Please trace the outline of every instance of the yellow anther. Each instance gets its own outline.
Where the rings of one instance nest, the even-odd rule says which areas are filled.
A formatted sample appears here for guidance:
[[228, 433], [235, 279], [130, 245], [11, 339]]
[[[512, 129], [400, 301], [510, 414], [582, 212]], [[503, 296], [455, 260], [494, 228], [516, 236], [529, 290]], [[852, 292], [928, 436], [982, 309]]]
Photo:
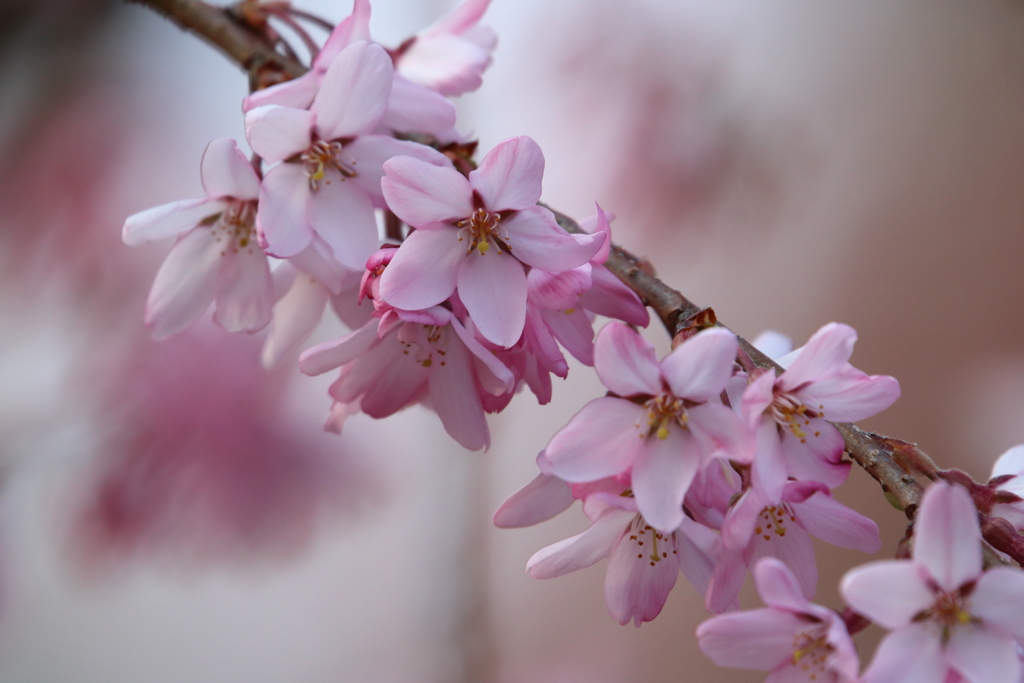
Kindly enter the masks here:
[[423, 367], [430, 367], [432, 364], [432, 360], [431, 358], [427, 358], [420, 362]]
[[486, 239], [478, 243], [477, 249], [480, 254], [483, 255], [489, 250], [489, 243]]
[[669, 431], [668, 426], [663, 423], [657, 430], [657, 435], [660, 440], [664, 440], [668, 438], [670, 432]]

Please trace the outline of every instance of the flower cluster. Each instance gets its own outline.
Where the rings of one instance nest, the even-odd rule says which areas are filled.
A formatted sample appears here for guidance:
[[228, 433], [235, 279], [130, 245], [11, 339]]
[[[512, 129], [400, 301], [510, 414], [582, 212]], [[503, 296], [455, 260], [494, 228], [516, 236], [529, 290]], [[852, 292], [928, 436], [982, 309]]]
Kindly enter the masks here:
[[718, 613], [734, 607], [749, 567], [761, 557], [776, 557], [789, 567], [806, 599], [813, 597], [817, 576], [810, 535], [839, 546], [874, 552], [881, 547], [875, 523], [832, 499], [831, 490], [845, 480], [850, 464], [842, 462], [843, 439], [830, 421], [860, 420], [887, 408], [899, 397], [899, 384], [889, 376], [868, 376], [848, 363], [857, 336], [851, 327], [833, 323], [821, 328], [804, 347], [781, 359], [785, 372], [747, 372], [737, 361], [739, 350], [735, 334], [717, 326], [694, 334], [659, 362], [651, 345], [627, 325], [613, 322], [600, 331], [595, 344], [595, 369], [610, 393], [589, 403], [553, 437], [538, 460], [542, 474], [503, 504], [494, 517], [497, 526], [514, 527], [537, 523], [560, 512], [578, 498], [592, 526], [580, 535], [539, 551], [527, 565], [534, 578], [552, 577], [587, 566], [610, 554], [605, 596], [611, 614], [622, 623], [650, 621], [660, 612], [680, 570], [705, 595], [708, 610]]

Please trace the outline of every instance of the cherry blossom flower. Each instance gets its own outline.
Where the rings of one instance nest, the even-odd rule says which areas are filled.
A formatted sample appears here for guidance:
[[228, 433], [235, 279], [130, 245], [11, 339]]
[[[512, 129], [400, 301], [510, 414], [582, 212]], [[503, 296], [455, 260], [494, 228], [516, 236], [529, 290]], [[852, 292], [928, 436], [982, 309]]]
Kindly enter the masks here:
[[[306, 374], [317, 375], [342, 366], [341, 376], [330, 388], [330, 395], [342, 406], [358, 402], [363, 412], [376, 419], [387, 417], [418, 401], [426, 402], [438, 415], [447, 432], [464, 447], [474, 451], [489, 445], [489, 436], [480, 395], [482, 391], [501, 394], [511, 391], [514, 379], [507, 368], [482, 346], [449, 310], [439, 307], [413, 312], [395, 311], [399, 321], [378, 336], [379, 320], [372, 320], [356, 331], [308, 350], [300, 356], [300, 369]], [[339, 408], [341, 415], [350, 413], [351, 409]]]
[[413, 158], [397, 157], [384, 164], [383, 193], [391, 210], [416, 230], [404, 241], [381, 279], [381, 297], [393, 306], [406, 310], [424, 309], [442, 303], [456, 290], [483, 337], [507, 349], [517, 342], [525, 325], [527, 297], [526, 275], [523, 264], [556, 273], [587, 263], [603, 244], [604, 236], [571, 235], [558, 226], [551, 211], [536, 205], [540, 197], [544, 158], [536, 143], [526, 136], [506, 140], [489, 152], [468, 179], [452, 169], [435, 166]]
[[[605, 583], [606, 604], [611, 615], [623, 626], [633, 620], [636, 626], [654, 619], [660, 612], [681, 571], [702, 592], [706, 589], [719, 543], [717, 536], [709, 529], [685, 517], [677, 528], [666, 532], [656, 530], [639, 514], [627, 483], [611, 479], [592, 487], [571, 487], [579, 498], [593, 498], [587, 511], [592, 523], [587, 531], [538, 551], [528, 562], [527, 570], [534, 579], [554, 578], [592, 565], [604, 558], [609, 557]], [[553, 477], [543, 474], [503, 505], [495, 516], [507, 526], [523, 526], [541, 521], [565, 508], [565, 484]]]
[[186, 328], [216, 302], [214, 320], [229, 332], [256, 331], [270, 322], [272, 302], [271, 277], [266, 255], [256, 242], [254, 223], [260, 191], [260, 180], [249, 162], [231, 138], [219, 138], [208, 144], [199, 168], [206, 197], [169, 203], [129, 216], [123, 225], [123, 241], [132, 246], [177, 235], [178, 239], [156, 276], [147, 304], [145, 318], [156, 339], [165, 339]]
[[850, 465], [841, 461], [845, 444], [838, 430], [827, 422], [854, 422], [874, 415], [889, 407], [900, 395], [899, 383], [890, 376], [869, 376], [849, 364], [857, 333], [847, 325], [831, 323], [821, 328], [795, 356], [783, 373], [775, 378], [752, 382], [744, 393], [743, 410], [756, 429], [775, 428], [780, 447], [767, 451], [766, 455], [782, 457], [790, 477], [821, 482], [833, 489], [845, 481]]
[[765, 498], [755, 486], [747, 490], [729, 511], [722, 525], [723, 552], [714, 574], [706, 599], [708, 610], [717, 613], [729, 608], [735, 600], [741, 588], [748, 568], [763, 557], [775, 557], [784, 562], [795, 575], [805, 596], [809, 599], [815, 595], [817, 572], [811, 535], [834, 545], [870, 553], [877, 552], [881, 546], [877, 524], [868, 518], [834, 500], [825, 485], [818, 482], [791, 481], [786, 483], [778, 501]]
[[254, 151], [274, 166], [265, 174], [257, 219], [261, 242], [270, 253], [282, 258], [294, 256], [309, 245], [316, 234], [332, 248], [333, 257], [349, 268], [360, 270], [379, 243], [374, 206], [384, 207], [380, 189], [383, 162], [395, 155], [405, 155], [440, 165], [451, 165], [445, 156], [426, 146], [372, 133], [384, 115], [391, 88], [393, 71], [389, 55], [378, 46], [357, 41], [340, 52], [328, 69], [310, 110], [270, 105], [255, 108], [246, 115], [246, 135]]
[[844, 621], [835, 613], [821, 606], [810, 603], [803, 593], [798, 579], [786, 565], [774, 558], [765, 558], [758, 563], [754, 571], [756, 587], [767, 608], [716, 616], [702, 623], [697, 630], [700, 647], [719, 666], [770, 671], [766, 683], [857, 683], [859, 660]]
[[[997, 488], [1024, 498], [1024, 445], [1019, 445], [1011, 448], [1001, 455], [993, 466], [991, 478], [1004, 477], [1008, 478], [1002, 483]], [[992, 514], [1007, 519], [1019, 530], [1024, 528], [1024, 502], [1017, 503], [1001, 503], [992, 507]]]
[[1000, 567], [983, 572], [980, 528], [976, 510], [966, 489], [939, 481], [932, 484], [926, 491], [917, 515], [911, 561], [879, 561], [850, 570], [841, 581], [841, 593], [852, 609], [891, 631], [878, 648], [870, 666], [863, 676], [864, 683], [883, 683], [941, 681], [953, 672], [974, 683], [1018, 683], [1022, 674], [1017, 642], [1024, 639], [1024, 577], [1019, 570]]
[[659, 531], [674, 531], [682, 522], [682, 501], [696, 474], [716, 453], [745, 462], [752, 456], [753, 439], [739, 415], [714, 400], [720, 395], [732, 373], [738, 345], [734, 334], [722, 328], [706, 329], [680, 345], [659, 364], [652, 346], [624, 323], [610, 323], [599, 332], [595, 346], [595, 368], [604, 385], [615, 395], [594, 399], [551, 439], [546, 450], [552, 473], [570, 482], [594, 481], [630, 471], [639, 511]]
[[394, 52], [397, 72], [411, 81], [435, 90], [443, 95], [454, 96], [475, 90], [481, 86], [483, 71], [491, 64], [493, 51], [497, 43], [497, 36], [489, 27], [481, 26], [479, 22], [489, 5], [491, 0], [464, 0], [450, 15], [405, 43]]

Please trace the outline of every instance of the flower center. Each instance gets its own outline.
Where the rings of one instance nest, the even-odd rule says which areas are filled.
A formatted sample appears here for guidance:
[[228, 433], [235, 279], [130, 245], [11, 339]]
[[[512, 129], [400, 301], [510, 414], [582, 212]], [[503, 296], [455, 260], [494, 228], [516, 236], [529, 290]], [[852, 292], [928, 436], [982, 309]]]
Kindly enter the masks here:
[[781, 504], [777, 506], [769, 506], [763, 509], [759, 516], [759, 523], [754, 530], [755, 534], [760, 536], [766, 541], [771, 540], [772, 533], [780, 538], [786, 537], [786, 527], [787, 517], [789, 522], [796, 522], [795, 516], [789, 508], [785, 504]]
[[821, 626], [809, 633], [802, 631], [794, 634], [793, 645], [792, 665], [803, 672], [811, 682], [817, 680], [818, 676], [826, 673], [827, 658], [836, 650], [833, 646], [829, 644], [825, 635], [821, 633]]
[[482, 255], [486, 254], [490, 247], [490, 242], [494, 242], [497, 247], [499, 255], [502, 251], [511, 252], [510, 238], [507, 232], [500, 225], [502, 219], [499, 213], [492, 213], [483, 208], [477, 208], [469, 218], [458, 221], [455, 225], [460, 228], [458, 235], [459, 242], [468, 239], [467, 255], [475, 249]]
[[446, 366], [446, 341], [445, 328], [434, 325], [424, 325], [412, 323], [406, 323], [397, 335], [402, 348], [403, 355], [413, 355], [416, 361], [425, 368], [431, 367], [436, 359], [440, 366]]
[[669, 425], [674, 423], [683, 428], [687, 428], [688, 416], [683, 400], [670, 394], [662, 394], [649, 400], [644, 404], [648, 411], [648, 431], [647, 436], [657, 434], [658, 438], [663, 440], [669, 437]]
[[930, 620], [940, 628], [943, 641], [947, 641], [956, 629], [960, 626], [966, 625], [975, 620], [968, 610], [968, 605], [966, 600], [959, 590], [951, 593], [939, 590], [936, 594], [936, 601], [930, 609], [916, 616], [914, 621]]
[[[792, 432], [802, 443], [806, 442], [807, 432], [803, 429], [811, 424], [811, 419], [823, 417], [822, 406], [816, 411], [809, 408], [793, 395], [781, 392], [777, 392], [774, 396], [771, 406], [772, 415], [778, 424]], [[819, 436], [821, 432], [815, 431], [813, 436]]]
[[253, 200], [245, 201], [234, 200], [230, 202], [225, 210], [216, 217], [212, 217], [211, 230], [217, 242], [228, 241], [220, 255], [225, 256], [229, 253], [237, 253], [242, 249], [251, 248], [255, 237], [255, 218], [257, 210], [257, 202]]
[[[300, 160], [309, 179], [310, 190], [317, 190], [320, 182], [324, 179], [328, 169], [335, 169], [340, 173], [342, 181], [356, 176], [357, 174], [353, 167], [356, 163], [355, 159], [342, 160], [343, 143], [336, 141], [332, 142], [318, 141], [300, 155]], [[330, 180], [325, 181], [329, 184]]]
[[661, 561], [678, 554], [675, 533], [664, 534], [652, 528], [641, 515], [636, 515], [631, 523], [628, 537], [628, 541], [636, 546], [637, 554], [637, 559], [647, 559], [650, 567], [655, 567]]

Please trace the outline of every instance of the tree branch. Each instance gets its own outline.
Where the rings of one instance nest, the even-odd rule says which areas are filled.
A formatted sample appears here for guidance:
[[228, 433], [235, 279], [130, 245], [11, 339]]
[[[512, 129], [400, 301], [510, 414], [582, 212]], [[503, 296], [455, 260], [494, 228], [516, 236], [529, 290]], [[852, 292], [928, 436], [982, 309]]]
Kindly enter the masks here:
[[[244, 21], [246, 0], [234, 9], [211, 6], [199, 0], [125, 0], [150, 7], [174, 21], [179, 27], [199, 35], [249, 72], [253, 89], [265, 86], [263, 74], [267, 69], [278, 72], [282, 81], [302, 75], [307, 69], [301, 64], [277, 52], [269, 41]], [[865, 431], [852, 424], [834, 423], [845, 440], [846, 451], [852, 459], [880, 484], [888, 500], [913, 520], [924, 490], [913, 475], [932, 477], [935, 472], [917, 464], [932, 462], [916, 445]], [[673, 338], [692, 326], [692, 322], [705, 310], [657, 278], [650, 263], [613, 244], [605, 266], [636, 293], [644, 304], [653, 310]], [[992, 546], [1006, 553], [1019, 563], [1024, 563], [1024, 540], [1006, 525], [983, 514], [983, 536]], [[739, 335], [740, 348], [755, 365], [781, 373], [784, 369]], [[567, 215], [551, 209], [560, 225], [570, 232], [582, 233], [579, 224]], [[718, 324], [710, 314], [708, 324]], [[914, 458], [900, 457], [904, 453], [912, 453]]]

